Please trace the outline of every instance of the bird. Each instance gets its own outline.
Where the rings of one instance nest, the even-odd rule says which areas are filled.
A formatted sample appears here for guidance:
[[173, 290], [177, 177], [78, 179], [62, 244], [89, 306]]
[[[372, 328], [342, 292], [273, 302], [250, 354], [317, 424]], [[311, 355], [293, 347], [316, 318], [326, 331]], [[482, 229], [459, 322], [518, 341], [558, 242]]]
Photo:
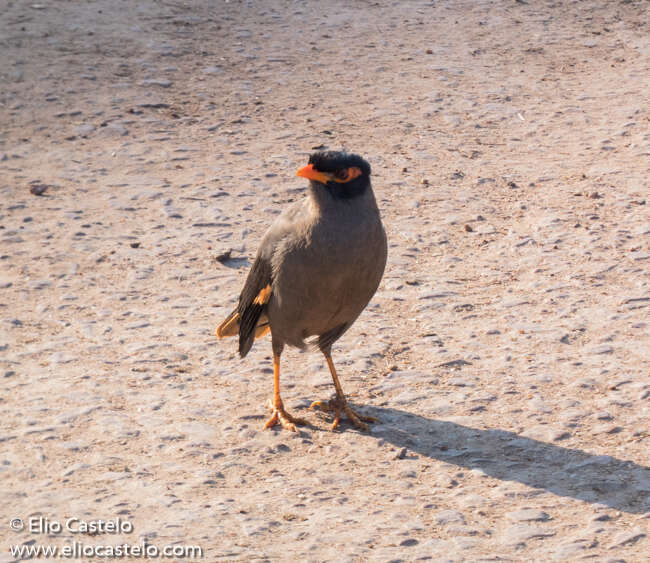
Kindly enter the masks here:
[[296, 424], [309, 424], [305, 420], [291, 415], [284, 407], [280, 392], [280, 358], [285, 346], [303, 349], [318, 349], [325, 357], [336, 391], [330, 401], [315, 401], [309, 406], [333, 414], [332, 430], [338, 428], [343, 412], [351, 423], [362, 430], [368, 431], [367, 422], [377, 422], [377, 418], [360, 415], [350, 407], [343, 391], [331, 354], [332, 346], [350, 327], [363, 311], [377, 290], [385, 269], [387, 258], [387, 237], [371, 184], [371, 168], [369, 163], [359, 155], [337, 151], [319, 151], [310, 155], [308, 163], [297, 171], [295, 175], [310, 180], [307, 195], [286, 208], [271, 225], [264, 235], [239, 297], [238, 305], [215, 330], [218, 338], [239, 336], [239, 356], [246, 357], [255, 340], [270, 332], [273, 357], [274, 391], [270, 401], [271, 417], [266, 421], [265, 429], [280, 424], [284, 429], [296, 432]]

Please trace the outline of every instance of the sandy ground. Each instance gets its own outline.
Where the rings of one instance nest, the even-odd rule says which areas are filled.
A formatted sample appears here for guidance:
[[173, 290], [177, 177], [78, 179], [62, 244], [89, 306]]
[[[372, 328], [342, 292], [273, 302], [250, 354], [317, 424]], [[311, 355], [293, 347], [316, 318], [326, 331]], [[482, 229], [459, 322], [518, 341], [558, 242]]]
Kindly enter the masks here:
[[[649, 338], [650, 275], [649, 124], [650, 28], [646, 1], [267, 2], [0, 0], [0, 561], [13, 561], [9, 545], [123, 544], [199, 545], [205, 561], [436, 561], [647, 560], [650, 549]], [[312, 423], [298, 434], [262, 430], [272, 385], [268, 336], [242, 362], [233, 341], [216, 341], [213, 330], [232, 307], [265, 228], [288, 202], [304, 196], [305, 181], [294, 176], [314, 147], [356, 151], [368, 158], [389, 239], [389, 261], [382, 285], [370, 306], [334, 349], [344, 388], [361, 411], [382, 419], [365, 435], [347, 424], [331, 433], [327, 415], [306, 410], [310, 402], [333, 392], [326, 365], [318, 354], [284, 353], [282, 386], [286, 406]], [[10, 530], [9, 519], [40, 516], [56, 522], [121, 518], [134, 526], [132, 533], [90, 535]], [[41, 197], [29, 190], [47, 185]]]

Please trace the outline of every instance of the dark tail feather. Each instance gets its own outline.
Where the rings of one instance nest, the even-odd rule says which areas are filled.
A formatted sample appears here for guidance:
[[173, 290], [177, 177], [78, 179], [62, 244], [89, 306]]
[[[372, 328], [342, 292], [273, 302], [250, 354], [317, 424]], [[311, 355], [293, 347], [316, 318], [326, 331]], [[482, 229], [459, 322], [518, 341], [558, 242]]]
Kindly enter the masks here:
[[255, 339], [258, 335], [262, 335], [266, 332], [258, 333], [258, 325], [263, 324], [268, 321], [265, 314], [261, 323], [260, 320], [266, 310], [267, 304], [271, 297], [272, 291], [271, 283], [268, 283], [258, 292], [252, 303], [242, 306], [241, 300], [238, 310], [241, 319], [239, 329], [239, 353], [242, 358], [246, 356], [252, 346]]
[[246, 308], [246, 309], [241, 316], [239, 331], [239, 351], [241, 358], [245, 357], [250, 350], [256, 337], [258, 324], [263, 313], [267, 305], [254, 304]]
[[[240, 329], [240, 318], [237, 311], [233, 311], [217, 328], [215, 332], [217, 337], [221, 338], [238, 336]], [[270, 327], [268, 319], [263, 313], [259, 319], [254, 331], [254, 339], [257, 340], [270, 332]]]

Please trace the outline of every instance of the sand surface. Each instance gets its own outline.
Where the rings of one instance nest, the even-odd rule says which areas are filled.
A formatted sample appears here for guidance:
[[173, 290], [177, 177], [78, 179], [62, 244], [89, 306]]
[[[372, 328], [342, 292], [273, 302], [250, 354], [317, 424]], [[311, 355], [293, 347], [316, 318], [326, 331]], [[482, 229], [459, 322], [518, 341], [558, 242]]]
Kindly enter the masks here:
[[[650, 22], [647, 1], [226, 2], [218, 1], [0, 0], [0, 561], [13, 561], [9, 545], [117, 544], [198, 545], [205, 561], [544, 561], [549, 560], [644, 561], [650, 550], [650, 373], [650, 139], [649, 130]], [[327, 398], [334, 389], [322, 356], [291, 351], [283, 355], [282, 393], [286, 407], [312, 424], [298, 433], [262, 429], [272, 388], [269, 338], [259, 341], [243, 362], [236, 354], [236, 341], [217, 341], [213, 330], [233, 306], [265, 228], [288, 202], [305, 196], [305, 181], [294, 174], [316, 147], [347, 148], [368, 158], [389, 239], [389, 264], [376, 298], [333, 351], [344, 388], [359, 410], [382, 420], [363, 434], [346, 423], [331, 433], [329, 415], [306, 410], [312, 400]], [[96, 535], [10, 530], [9, 520], [40, 516], [56, 522], [122, 518], [134, 526], [130, 533]], [[29, 190], [46, 185], [40, 197]]]

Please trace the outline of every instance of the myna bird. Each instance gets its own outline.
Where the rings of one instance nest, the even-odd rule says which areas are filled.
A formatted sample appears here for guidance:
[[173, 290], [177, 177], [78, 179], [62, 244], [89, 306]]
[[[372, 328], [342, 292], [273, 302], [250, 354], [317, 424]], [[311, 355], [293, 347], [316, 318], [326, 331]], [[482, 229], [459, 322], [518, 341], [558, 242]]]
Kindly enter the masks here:
[[286, 429], [295, 431], [295, 424], [306, 422], [294, 417], [284, 409], [279, 390], [280, 357], [285, 345], [303, 349], [309, 345], [316, 345], [325, 356], [336, 390], [336, 397], [328, 402], [317, 401], [311, 404], [334, 413], [333, 430], [338, 426], [342, 411], [359, 429], [368, 430], [366, 423], [377, 419], [359, 415], [348, 406], [331, 357], [332, 344], [342, 336], [362, 312], [376, 291], [383, 274], [387, 257], [387, 241], [370, 180], [371, 166], [358, 155], [330, 151], [311, 154], [308, 165], [297, 170], [297, 175], [309, 179], [310, 187], [307, 197], [294, 203], [284, 211], [265, 233], [239, 298], [238, 306], [217, 328], [216, 333], [220, 338], [239, 335], [239, 354], [245, 358], [255, 340], [271, 331], [274, 373], [274, 394], [271, 403], [272, 415], [266, 423], [266, 429], [279, 423]]

